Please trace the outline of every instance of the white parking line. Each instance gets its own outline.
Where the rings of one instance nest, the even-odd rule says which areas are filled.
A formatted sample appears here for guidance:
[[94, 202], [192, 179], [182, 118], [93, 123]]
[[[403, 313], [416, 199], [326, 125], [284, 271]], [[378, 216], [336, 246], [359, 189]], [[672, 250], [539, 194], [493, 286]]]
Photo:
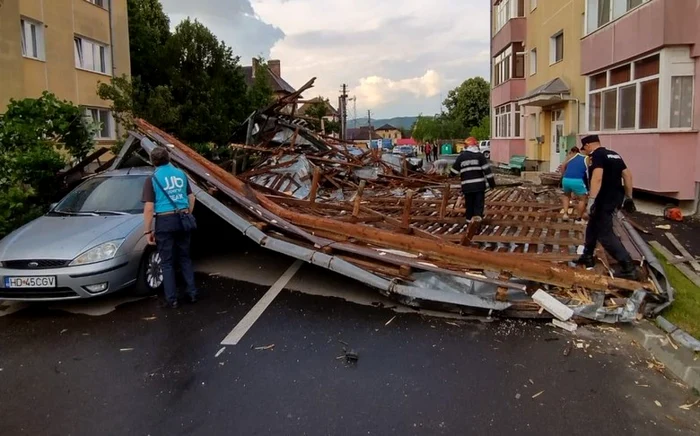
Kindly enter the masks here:
[[267, 292], [244, 317], [224, 339], [221, 343], [223, 345], [236, 345], [242, 338], [281, 291], [293, 277], [303, 264], [303, 261], [297, 260], [288, 268], [270, 288]]

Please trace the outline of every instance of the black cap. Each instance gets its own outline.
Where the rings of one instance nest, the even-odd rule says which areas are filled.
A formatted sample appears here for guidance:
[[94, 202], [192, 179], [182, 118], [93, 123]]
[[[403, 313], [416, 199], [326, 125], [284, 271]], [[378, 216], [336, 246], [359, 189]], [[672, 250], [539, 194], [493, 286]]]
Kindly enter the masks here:
[[593, 143], [600, 142], [599, 137], [598, 135], [589, 135], [587, 136], [586, 136], [581, 139], [581, 143], [582, 147], [584, 147], [589, 144]]

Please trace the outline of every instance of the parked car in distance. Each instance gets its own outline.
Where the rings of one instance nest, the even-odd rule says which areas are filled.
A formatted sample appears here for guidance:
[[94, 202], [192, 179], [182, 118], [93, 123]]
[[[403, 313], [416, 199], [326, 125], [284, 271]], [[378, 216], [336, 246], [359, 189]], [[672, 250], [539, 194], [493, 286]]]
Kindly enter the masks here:
[[490, 140], [483, 140], [479, 142], [479, 149], [486, 159], [490, 159]]
[[87, 179], [59, 202], [45, 215], [12, 232], [0, 241], [0, 300], [46, 301], [88, 298], [115, 292], [131, 287], [139, 294], [157, 293], [163, 282], [159, 256], [143, 234], [143, 206], [141, 202], [142, 190], [145, 180], [153, 174], [153, 167], [144, 167], [109, 171]]
[[403, 155], [407, 157], [417, 157], [417, 155], [416, 151], [413, 147], [409, 145], [404, 145], [406, 146], [395, 146], [392, 151], [393, 154], [399, 154]]

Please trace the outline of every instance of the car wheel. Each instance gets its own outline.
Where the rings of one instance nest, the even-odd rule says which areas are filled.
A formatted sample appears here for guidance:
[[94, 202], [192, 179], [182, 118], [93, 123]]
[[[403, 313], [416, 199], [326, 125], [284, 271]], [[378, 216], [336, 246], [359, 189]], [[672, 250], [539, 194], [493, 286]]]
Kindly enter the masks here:
[[490, 151], [484, 151], [483, 154], [486, 159], [490, 159]]
[[161, 258], [159, 253], [154, 249], [147, 249], [144, 253], [140, 266], [135, 291], [136, 295], [152, 295], [157, 293], [162, 290], [163, 282], [163, 275], [161, 267]]

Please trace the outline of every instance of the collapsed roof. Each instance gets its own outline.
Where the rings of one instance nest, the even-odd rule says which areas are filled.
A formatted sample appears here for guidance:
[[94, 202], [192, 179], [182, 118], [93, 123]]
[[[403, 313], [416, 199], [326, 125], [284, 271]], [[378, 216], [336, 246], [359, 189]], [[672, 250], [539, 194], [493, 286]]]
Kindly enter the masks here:
[[521, 317], [551, 317], [531, 296], [540, 289], [573, 310], [576, 317], [606, 322], [628, 322], [644, 314], [657, 313], [671, 302], [674, 294], [653, 254], [622, 214], [615, 219], [615, 230], [643, 271], [643, 281], [613, 278], [614, 263], [600, 247], [596, 255], [602, 261], [594, 272], [568, 266], [576, 258], [584, 237], [584, 226], [562, 220], [557, 192], [552, 188], [527, 186], [501, 186], [487, 193], [485, 220], [466, 224], [458, 180], [423, 172], [404, 157], [368, 150], [320, 136], [280, 110], [312, 85], [313, 80], [298, 91], [249, 118], [246, 144], [230, 144], [235, 153], [228, 171], [200, 156], [183, 142], [140, 119], [114, 165], [115, 169], [134, 153], [143, 155], [157, 145], [168, 147], [173, 162], [188, 173], [198, 200], [248, 237], [267, 248], [337, 272], [360, 281], [405, 304], [463, 312], [488, 312], [494, 315]]

